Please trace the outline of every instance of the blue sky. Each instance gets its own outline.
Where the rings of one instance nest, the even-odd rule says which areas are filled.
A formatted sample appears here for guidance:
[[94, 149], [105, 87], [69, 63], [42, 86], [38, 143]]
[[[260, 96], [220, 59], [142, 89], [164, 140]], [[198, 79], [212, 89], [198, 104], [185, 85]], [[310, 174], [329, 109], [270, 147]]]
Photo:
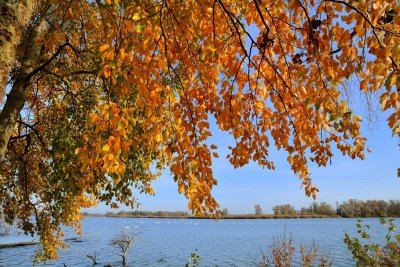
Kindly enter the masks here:
[[[368, 153], [365, 160], [353, 160], [336, 152], [331, 165], [319, 168], [315, 166], [310, 166], [313, 180], [320, 190], [317, 196], [317, 202], [325, 201], [335, 207], [337, 201], [342, 202], [351, 198], [366, 200], [371, 199], [399, 199], [400, 187], [400, 180], [397, 176], [397, 169], [400, 165], [399, 158], [400, 158], [399, 141], [397, 137], [392, 137], [391, 132], [386, 123], [386, 118], [389, 113], [380, 114], [373, 121], [373, 127], [369, 127], [367, 122], [363, 122], [362, 131], [364, 136], [368, 138], [367, 146], [372, 148], [372, 153]], [[214, 160], [214, 175], [218, 180], [218, 184], [213, 191], [213, 195], [223, 208], [228, 208], [231, 214], [239, 214], [254, 213], [254, 204], [260, 204], [263, 209], [264, 213], [272, 213], [273, 205], [289, 203], [299, 209], [304, 206], [309, 206], [314, 200], [305, 196], [304, 190], [300, 188], [301, 181], [293, 174], [286, 160], [287, 154], [283, 151], [278, 151], [271, 146], [270, 159], [274, 160], [276, 167], [276, 171], [264, 170], [256, 164], [252, 163], [242, 168], [234, 169], [225, 157], [228, 145], [232, 144], [234, 138], [227, 133], [222, 133], [216, 126], [211, 125], [213, 134], [209, 141], [218, 146], [220, 158]], [[163, 176], [153, 183], [156, 192], [156, 196], [139, 195], [140, 209], [154, 211], [158, 210], [181, 211], [187, 211], [187, 201], [184, 196], [178, 194], [177, 187], [167, 169]], [[360, 114], [365, 118], [365, 104], [358, 99], [362, 96], [353, 96], [353, 108], [355, 112]], [[101, 203], [97, 208], [88, 210], [94, 212], [105, 212], [111, 209]], [[128, 210], [124, 206], [123, 210]]]

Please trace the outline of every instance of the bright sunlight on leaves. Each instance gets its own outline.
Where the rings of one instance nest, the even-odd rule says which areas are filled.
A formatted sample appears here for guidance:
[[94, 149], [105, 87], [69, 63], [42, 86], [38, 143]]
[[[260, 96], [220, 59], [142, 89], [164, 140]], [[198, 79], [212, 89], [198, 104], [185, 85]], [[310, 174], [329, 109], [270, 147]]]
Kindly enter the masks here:
[[1, 0], [0, 35], [0, 97], [8, 94], [1, 103], [0, 126], [0, 202], [8, 223], [18, 220], [18, 226], [27, 233], [38, 234], [43, 246], [37, 257], [44, 259], [57, 257], [57, 250], [63, 246], [61, 225], [73, 226], [79, 231], [80, 208], [90, 207], [101, 201], [117, 208], [119, 203], [135, 207], [137, 193], [155, 194], [151, 185], [165, 167], [169, 167], [179, 191], [189, 199], [188, 206], [194, 214], [219, 214], [218, 204], [210, 192], [217, 181], [212, 169], [212, 158], [218, 156], [215, 145], [209, 145], [207, 141], [211, 134], [208, 118], [213, 117], [221, 130], [231, 134], [236, 141], [227, 156], [234, 167], [240, 167], [252, 161], [269, 169], [275, 169], [273, 160], [269, 156], [270, 145], [286, 151], [291, 168], [299, 178], [307, 196], [316, 197], [318, 189], [312, 182], [309, 169], [310, 160], [319, 166], [326, 166], [333, 156], [333, 147], [351, 158], [364, 158], [365, 140], [360, 133], [361, 117], [355, 115], [341, 96], [341, 85], [348, 80], [356, 83], [364, 94], [378, 94], [383, 110], [389, 111], [388, 124], [394, 135], [400, 135], [399, 89], [400, 9], [398, 1], [279, 0], [275, 1], [254, 0], [140, 1], [29, 0], [10, 5]]

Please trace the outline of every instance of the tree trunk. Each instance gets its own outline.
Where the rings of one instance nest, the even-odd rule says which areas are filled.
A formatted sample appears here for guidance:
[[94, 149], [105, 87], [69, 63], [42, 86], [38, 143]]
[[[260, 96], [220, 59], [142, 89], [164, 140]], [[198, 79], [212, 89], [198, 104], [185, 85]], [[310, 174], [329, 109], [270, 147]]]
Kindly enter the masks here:
[[0, 0], [0, 102], [3, 98], [5, 93], [5, 87], [11, 70], [13, 66], [16, 54], [16, 50], [22, 38], [23, 33], [27, 26], [29, 21], [35, 10], [38, 0], [27, 0], [23, 1], [19, 0]]
[[[0, 160], [3, 158], [7, 151], [7, 146], [16, 124], [17, 119], [24, 105], [33, 72], [39, 63], [41, 47], [36, 44], [37, 39], [49, 31], [50, 25], [44, 18], [28, 33], [30, 38], [23, 38], [23, 42], [21, 45], [24, 49], [20, 67], [12, 87], [8, 95], [3, 109], [0, 114]], [[5, 73], [2, 68], [0, 74], [0, 79], [8, 79], [9, 73]], [[11, 56], [15, 57], [15, 46], [12, 50], [13, 55]], [[18, 36], [18, 41], [22, 37]], [[33, 1], [26, 1], [32, 3]], [[4, 0], [0, 3], [3, 4]], [[23, 1], [16, 1], [19, 2], [25, 2]]]

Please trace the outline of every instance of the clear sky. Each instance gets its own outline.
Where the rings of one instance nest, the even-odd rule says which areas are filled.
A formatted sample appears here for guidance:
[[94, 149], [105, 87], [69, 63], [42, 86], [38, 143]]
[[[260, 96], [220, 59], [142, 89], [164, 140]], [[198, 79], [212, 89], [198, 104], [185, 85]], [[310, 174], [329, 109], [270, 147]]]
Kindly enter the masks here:
[[[372, 148], [372, 153], [368, 153], [365, 160], [353, 160], [336, 152], [331, 165], [319, 168], [314, 165], [310, 166], [313, 180], [320, 190], [317, 196], [317, 202], [325, 201], [335, 207], [337, 201], [342, 202], [351, 198], [366, 200], [371, 199], [400, 199], [400, 180], [397, 176], [397, 169], [400, 165], [399, 139], [392, 136], [389, 128], [386, 123], [388, 113], [380, 114], [373, 121], [372, 127], [365, 121], [362, 127], [362, 133], [368, 138], [367, 147]], [[314, 200], [305, 196], [304, 190], [300, 188], [301, 181], [293, 174], [286, 160], [287, 154], [283, 151], [278, 151], [271, 146], [270, 158], [275, 161], [276, 171], [264, 170], [256, 164], [252, 163], [242, 168], [234, 169], [225, 157], [228, 150], [227, 147], [233, 143], [233, 137], [226, 133], [223, 133], [213, 124], [211, 128], [213, 135], [210, 139], [210, 144], [217, 144], [220, 158], [214, 160], [214, 175], [218, 180], [218, 184], [213, 191], [213, 195], [223, 208], [228, 208], [230, 214], [237, 214], [254, 213], [254, 204], [260, 204], [263, 209], [264, 213], [272, 213], [272, 207], [278, 204], [291, 203], [297, 210], [304, 206], [309, 206]], [[167, 169], [163, 176], [153, 183], [157, 196], [138, 195], [141, 210], [158, 211], [156, 210], [187, 211], [187, 201], [184, 196], [178, 194], [176, 185]], [[353, 96], [353, 110], [365, 119], [365, 103], [359, 99], [363, 96]], [[88, 210], [91, 212], [101, 212], [112, 211], [109, 207], [102, 204], [96, 208]], [[123, 206], [122, 210], [129, 210]]]

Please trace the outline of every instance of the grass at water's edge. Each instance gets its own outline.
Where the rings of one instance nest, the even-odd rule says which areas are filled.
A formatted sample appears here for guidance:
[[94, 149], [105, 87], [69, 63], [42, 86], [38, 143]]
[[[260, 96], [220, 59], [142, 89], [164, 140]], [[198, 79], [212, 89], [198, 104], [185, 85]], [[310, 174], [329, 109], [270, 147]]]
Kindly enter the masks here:
[[[0, 244], [0, 249], [7, 248], [17, 247], [22, 246], [29, 246], [39, 244], [41, 243], [38, 241], [29, 241], [27, 242], [18, 242], [14, 243]], [[65, 241], [76, 242], [82, 242], [82, 240], [80, 239], [93, 235], [91, 234], [87, 235], [80, 235], [76, 237], [70, 238], [66, 238]]]
[[30, 242], [22, 242], [14, 243], [4, 244], [0, 244], [0, 249], [7, 248], [17, 247], [21, 246], [25, 246], [38, 244], [38, 242], [32, 241]]

